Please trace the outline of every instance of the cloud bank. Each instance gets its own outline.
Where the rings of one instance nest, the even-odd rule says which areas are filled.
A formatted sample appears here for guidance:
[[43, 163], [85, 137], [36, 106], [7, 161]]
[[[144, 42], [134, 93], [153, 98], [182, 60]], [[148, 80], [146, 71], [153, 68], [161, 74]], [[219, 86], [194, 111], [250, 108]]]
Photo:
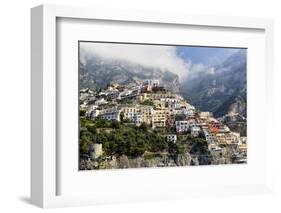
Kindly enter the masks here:
[[142, 45], [122, 44], [100, 43], [80, 42], [80, 63], [86, 63], [86, 61], [92, 57], [97, 56], [105, 60], [118, 60], [140, 65], [150, 68], [157, 68], [163, 71], [167, 70], [172, 72], [178, 75], [180, 79], [185, 78], [191, 66], [191, 63], [185, 61], [177, 55], [176, 48], [172, 46]]

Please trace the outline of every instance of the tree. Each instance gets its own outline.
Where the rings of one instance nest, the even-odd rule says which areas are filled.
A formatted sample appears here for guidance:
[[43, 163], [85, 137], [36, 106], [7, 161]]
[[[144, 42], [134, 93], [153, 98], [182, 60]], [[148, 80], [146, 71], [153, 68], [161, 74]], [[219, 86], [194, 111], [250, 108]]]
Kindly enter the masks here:
[[143, 121], [139, 127], [139, 129], [143, 131], [143, 132], [147, 132], [148, 130], [148, 125], [144, 122]]
[[135, 157], [136, 157], [140, 156], [144, 154], [145, 150], [144, 146], [135, 146], [137, 147], [133, 147], [130, 151], [130, 156]]
[[97, 119], [95, 123], [96, 128], [106, 128], [110, 126], [109, 122], [107, 120], [103, 119]]
[[183, 154], [185, 151], [185, 147], [183, 143], [176, 143], [176, 151], [175, 149], [176, 153], [174, 154]]
[[80, 109], [79, 113], [81, 117], [85, 116], [86, 111], [81, 109]]
[[119, 155], [124, 155], [128, 154], [127, 150], [128, 151], [127, 147], [128, 148], [126, 143], [125, 140], [124, 140], [121, 138], [119, 138], [117, 142], [116, 153]]
[[80, 152], [84, 154], [88, 153], [90, 146], [90, 141], [88, 140], [81, 139], [80, 142], [79, 146], [80, 150]]
[[90, 133], [95, 134], [97, 133], [96, 128], [95, 126], [88, 126], [87, 128]]
[[192, 146], [190, 152], [192, 154], [208, 155], [209, 153], [208, 146], [206, 140], [202, 138], [196, 138], [192, 139]]
[[205, 139], [205, 135], [202, 130], [201, 132], [200, 130], [198, 137], [201, 138]]
[[150, 146], [150, 150], [148, 151], [156, 152], [160, 152], [167, 149], [168, 147], [167, 143], [166, 142], [166, 138], [162, 135], [154, 133], [152, 133], [149, 138], [149, 141], [148, 142]]
[[120, 127], [120, 123], [118, 121], [114, 120], [113, 122], [112, 120], [111, 127], [115, 129], [119, 129]]
[[120, 115], [120, 120], [122, 124], [124, 120], [124, 112], [121, 112]]
[[87, 131], [82, 131], [82, 133], [80, 135], [80, 142], [79, 144], [80, 152], [86, 154], [84, 153], [88, 153], [90, 147], [91, 141], [91, 134]]
[[168, 142], [168, 152], [171, 154], [175, 153], [176, 147], [176, 145], [172, 142]]

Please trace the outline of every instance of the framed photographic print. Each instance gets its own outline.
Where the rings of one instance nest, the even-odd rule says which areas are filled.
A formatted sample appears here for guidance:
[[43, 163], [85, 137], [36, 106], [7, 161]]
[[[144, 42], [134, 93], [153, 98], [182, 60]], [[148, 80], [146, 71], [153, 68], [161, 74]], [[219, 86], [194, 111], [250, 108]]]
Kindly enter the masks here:
[[222, 196], [270, 192], [271, 169], [270, 164], [270, 122], [273, 102], [271, 97], [273, 72], [272, 63], [272, 31], [273, 27], [272, 20], [266, 19], [205, 16], [194, 16], [183, 14], [166, 14], [137, 11], [105, 10], [90, 8], [44, 5], [32, 9], [32, 148], [32, 180], [31, 197], [34, 204], [43, 207], [85, 205], [102, 203], [137, 202], [148, 200], [178, 199], [212, 195]]
[[179, 166], [232, 164], [247, 163], [247, 104], [246, 89], [247, 49], [243, 48], [188, 46], [150, 44], [110, 43], [87, 41], [79, 41], [78, 47], [79, 53], [79, 120], [80, 124], [79, 139], [79, 170], [85, 170]]

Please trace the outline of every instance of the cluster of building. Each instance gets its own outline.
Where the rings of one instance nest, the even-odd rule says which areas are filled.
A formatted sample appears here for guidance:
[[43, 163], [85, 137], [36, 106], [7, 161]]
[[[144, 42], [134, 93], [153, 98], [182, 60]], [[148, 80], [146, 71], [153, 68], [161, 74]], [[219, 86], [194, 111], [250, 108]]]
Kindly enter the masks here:
[[[94, 119], [101, 118], [112, 121], [113, 120], [119, 121], [122, 119], [126, 119], [131, 121], [138, 125], [144, 122], [153, 128], [164, 127], [174, 127], [180, 132], [184, 131], [184, 123], [186, 119], [194, 117], [195, 107], [187, 103], [180, 95], [174, 94], [159, 85], [159, 80], [144, 81], [140, 84], [132, 84], [126, 87], [116, 84], [111, 85], [105, 90], [95, 94], [90, 89], [82, 90], [80, 92], [80, 108], [87, 110], [86, 114], [89, 118]], [[176, 122], [176, 117], [181, 117], [183, 118], [182, 122]]]
[[210, 115], [208, 116], [203, 115], [205, 116], [200, 115], [198, 119], [198, 124], [199, 122], [200, 126], [208, 144], [209, 150], [214, 151], [221, 151], [221, 147], [230, 146], [243, 156], [246, 157], [247, 152], [246, 141], [246, 137], [241, 137], [239, 133], [231, 131], [228, 127]]
[[233, 146], [238, 152], [246, 155], [246, 138], [240, 137], [239, 133], [233, 132], [225, 125], [221, 122], [215, 119], [210, 112], [199, 112], [181, 96], [177, 94], [173, 94], [160, 84], [160, 80], [146, 80], [146, 81], [131, 83], [127, 85], [112, 84], [102, 91], [96, 92], [86, 89], [80, 90], [80, 109], [85, 110], [87, 117], [94, 120], [100, 118], [112, 121], [116, 121], [127, 120], [138, 125], [145, 123], [153, 128], [167, 128], [169, 133], [167, 136], [168, 141], [176, 143], [178, 134], [185, 135], [189, 134], [195, 137], [204, 135], [208, 144], [209, 150], [217, 152], [224, 146]]

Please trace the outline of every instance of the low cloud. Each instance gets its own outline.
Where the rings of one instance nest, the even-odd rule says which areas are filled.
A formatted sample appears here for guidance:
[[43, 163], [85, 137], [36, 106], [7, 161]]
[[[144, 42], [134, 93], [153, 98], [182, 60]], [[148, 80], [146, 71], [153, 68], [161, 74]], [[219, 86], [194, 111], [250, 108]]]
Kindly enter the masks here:
[[85, 63], [90, 58], [96, 56], [103, 58], [103, 60], [117, 60], [124, 61], [150, 68], [157, 68], [163, 70], [163, 71], [168, 70], [178, 75], [180, 79], [184, 79], [188, 75], [188, 70], [192, 67], [191, 62], [186, 62], [181, 58], [177, 55], [175, 47], [171, 46], [143, 45], [121, 44], [100, 43], [80, 42], [80, 62]]
[[215, 68], [213, 66], [209, 66], [204, 64], [192, 64], [192, 62], [189, 68], [189, 73], [193, 75], [193, 77], [199, 74], [203, 73], [210, 74], [214, 74], [215, 72]]

